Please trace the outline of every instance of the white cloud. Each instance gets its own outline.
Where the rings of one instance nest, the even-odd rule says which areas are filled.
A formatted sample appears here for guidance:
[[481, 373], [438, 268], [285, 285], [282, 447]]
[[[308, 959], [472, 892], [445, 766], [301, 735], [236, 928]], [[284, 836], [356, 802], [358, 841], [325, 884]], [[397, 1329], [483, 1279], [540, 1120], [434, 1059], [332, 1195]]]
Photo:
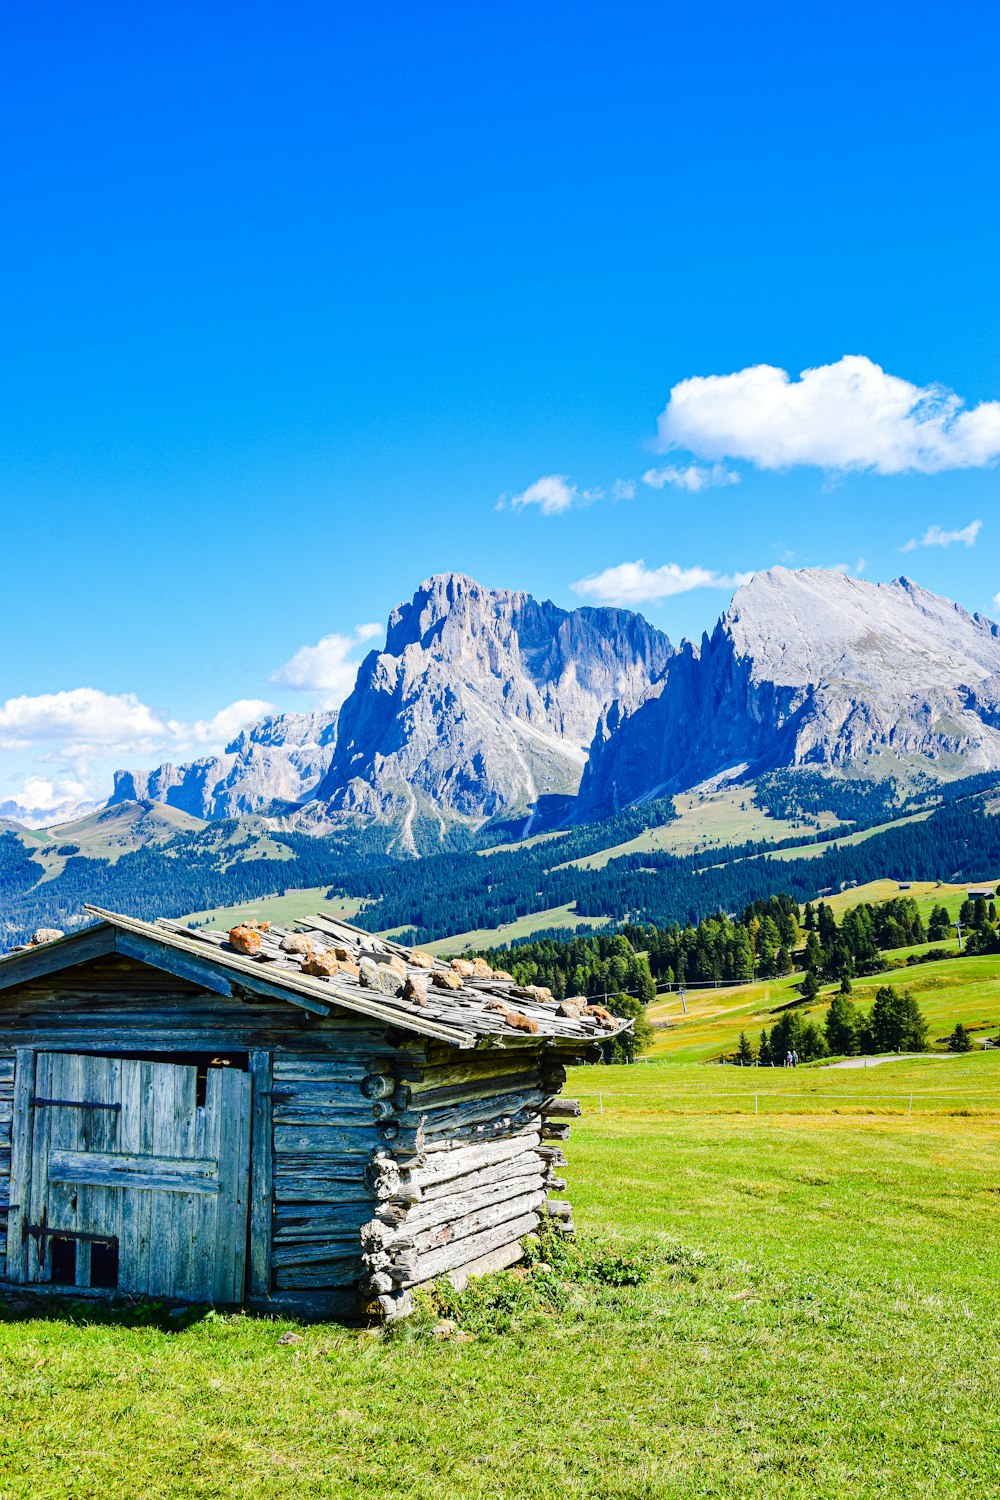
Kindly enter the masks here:
[[332, 706], [341, 703], [353, 689], [359, 664], [351, 655], [358, 647], [383, 633], [383, 627], [375, 623], [358, 625], [351, 635], [333, 633], [324, 637], [316, 644], [302, 647], [272, 675], [271, 680], [276, 686], [290, 690], [322, 694], [326, 702]]
[[86, 789], [83, 783], [72, 779], [63, 779], [57, 787], [51, 780], [36, 776], [28, 776], [17, 794], [17, 800], [27, 807], [40, 811], [48, 811], [70, 800], [79, 800], [85, 795]]
[[961, 544], [971, 548], [975, 544], [983, 524], [981, 520], [975, 520], [962, 529], [946, 530], [935, 524], [928, 527], [922, 537], [910, 539], [899, 548], [900, 552], [910, 552], [919, 547], [937, 546], [946, 548], [954, 544]]
[[0, 749], [24, 749], [49, 742], [85, 749], [138, 747], [161, 738], [168, 730], [159, 716], [131, 693], [112, 695], [92, 688], [78, 688], [49, 694], [11, 698], [0, 704]]
[[727, 468], [724, 464], [717, 463], [707, 467], [695, 463], [686, 466], [672, 465], [647, 470], [642, 477], [644, 484], [657, 490], [670, 486], [697, 493], [707, 489], [740, 484], [741, 477], [738, 472]]
[[753, 575], [749, 572], [727, 575], [699, 566], [683, 567], [672, 562], [650, 570], [641, 559], [634, 562], [623, 563], [571, 584], [573, 589], [580, 597], [593, 598], [608, 604], [627, 606], [659, 602], [669, 597], [704, 587], [731, 590], [749, 581]]
[[0, 817], [14, 820], [28, 827], [41, 827], [70, 820], [91, 810], [99, 804], [93, 800], [88, 800], [88, 788], [80, 781], [65, 777], [56, 783], [44, 777], [28, 776], [12, 798], [0, 802]]
[[843, 471], [873, 471], [880, 474], [920, 473], [993, 465], [1000, 456], [1000, 401], [986, 401], [970, 409], [956, 393], [937, 385], [921, 387], [887, 373], [865, 356], [846, 356], [834, 363], [803, 371], [795, 381], [782, 369], [762, 364], [727, 375], [689, 378], [674, 386], [658, 423], [660, 451], [683, 449], [707, 460], [742, 459], [766, 470], [805, 465]]
[[522, 492], [511, 497], [501, 496], [496, 505], [496, 510], [519, 509], [536, 506], [543, 515], [558, 515], [572, 509], [587, 506], [603, 499], [618, 501], [635, 499], [636, 483], [633, 479], [616, 479], [609, 488], [597, 487], [582, 490], [565, 475], [554, 474], [540, 477]]
[[[564, 475], [555, 474], [540, 477], [522, 492], [511, 497], [509, 504], [512, 509], [519, 509], [537, 505], [543, 515], [560, 514], [572, 508], [590, 503], [602, 494], [598, 491], [582, 491]], [[500, 505], [504, 506], [505, 502], [501, 500]]]
[[206, 720], [197, 720], [190, 724], [170, 720], [168, 728], [178, 741], [178, 749], [189, 743], [210, 750], [220, 750], [231, 741], [243, 727], [274, 711], [274, 705], [264, 700], [249, 699], [236, 701]]
[[86, 763], [102, 754], [119, 755], [181, 751], [187, 747], [222, 748], [242, 726], [273, 710], [273, 705], [261, 699], [238, 700], [209, 718], [188, 723], [163, 717], [131, 693], [113, 695], [93, 688], [78, 688], [50, 694], [12, 698], [0, 705], [0, 750], [42, 750], [42, 758]]

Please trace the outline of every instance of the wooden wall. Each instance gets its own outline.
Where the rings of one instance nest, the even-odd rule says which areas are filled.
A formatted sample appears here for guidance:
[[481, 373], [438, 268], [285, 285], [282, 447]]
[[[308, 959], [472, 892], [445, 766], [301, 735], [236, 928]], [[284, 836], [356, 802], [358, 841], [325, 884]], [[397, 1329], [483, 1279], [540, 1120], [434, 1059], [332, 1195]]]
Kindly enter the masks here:
[[0, 1051], [0, 1267], [2, 1267], [6, 1253], [6, 1241], [9, 1200], [14, 1074], [15, 1057], [12, 1050], [4, 1049]]

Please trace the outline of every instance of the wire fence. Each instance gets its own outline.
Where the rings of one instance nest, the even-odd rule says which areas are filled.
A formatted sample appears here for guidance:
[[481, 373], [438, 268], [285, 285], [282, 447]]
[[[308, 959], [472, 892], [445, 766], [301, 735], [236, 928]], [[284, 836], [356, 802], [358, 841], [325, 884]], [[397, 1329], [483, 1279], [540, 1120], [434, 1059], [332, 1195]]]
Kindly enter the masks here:
[[[576, 1099], [596, 1101], [584, 1114], [614, 1113], [618, 1101], [641, 1100], [653, 1114], [749, 1113], [753, 1116], [814, 1113], [888, 1114], [912, 1116], [929, 1113], [955, 1113], [1000, 1114], [1000, 1093], [996, 1088], [973, 1091], [943, 1092], [916, 1089], [898, 1092], [880, 1092], [839, 1090], [804, 1092], [768, 1089], [711, 1091], [657, 1090], [653, 1092], [612, 1091], [573, 1091]], [[719, 1107], [707, 1106], [707, 1101], [733, 1101]]]

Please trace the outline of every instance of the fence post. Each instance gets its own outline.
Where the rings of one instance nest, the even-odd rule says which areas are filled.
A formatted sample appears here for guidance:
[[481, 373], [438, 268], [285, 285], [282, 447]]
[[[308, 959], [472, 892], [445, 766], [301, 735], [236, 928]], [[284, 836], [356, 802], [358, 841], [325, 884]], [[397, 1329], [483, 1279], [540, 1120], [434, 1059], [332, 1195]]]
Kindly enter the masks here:
[[755, 1104], [755, 1118], [759, 1113], [759, 1096], [756, 1091], [754, 1096]]
[[912, 1116], [912, 1103], [913, 1097], [912, 1092], [909, 1097], [908, 1112], [908, 1117]]
[[599, 1093], [599, 1113], [603, 1116], [603, 1093]]

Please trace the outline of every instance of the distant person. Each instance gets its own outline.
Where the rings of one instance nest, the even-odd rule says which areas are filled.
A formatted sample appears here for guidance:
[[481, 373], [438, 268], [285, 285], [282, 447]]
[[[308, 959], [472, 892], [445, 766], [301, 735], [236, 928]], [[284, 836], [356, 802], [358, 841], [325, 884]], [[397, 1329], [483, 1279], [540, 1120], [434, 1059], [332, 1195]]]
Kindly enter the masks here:
[[797, 1052], [793, 1049], [791, 1053], [791, 1064], [793, 1067], [797, 1067], [799, 1061]]
[[793, 1064], [793, 1055], [790, 1049], [786, 1054], [785, 1065], [787, 1067], [791, 1067]]

